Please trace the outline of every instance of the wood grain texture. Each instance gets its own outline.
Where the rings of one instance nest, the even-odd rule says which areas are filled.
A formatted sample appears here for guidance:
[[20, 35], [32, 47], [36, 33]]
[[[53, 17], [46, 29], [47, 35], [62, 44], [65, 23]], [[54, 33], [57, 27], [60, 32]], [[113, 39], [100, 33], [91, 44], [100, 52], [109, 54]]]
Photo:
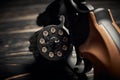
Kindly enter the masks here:
[[[2, 0], [0, 4], [1, 4], [0, 15], [0, 80], [17, 80], [19, 79], [22, 80], [31, 80], [28, 68], [30, 68], [33, 64], [35, 61], [33, 54], [29, 51], [29, 47], [30, 43], [29, 44], [29, 39], [34, 33], [40, 29], [40, 26], [36, 25], [36, 19], [38, 15], [44, 11], [48, 4], [49, 4], [54, 0], [10, 0], [12, 1], [6, 0]], [[120, 11], [120, 7], [119, 2], [112, 0], [111, 1], [107, 0], [103, 1], [97, 0], [88, 0], [88, 3], [92, 4], [95, 8], [100, 7], [110, 8], [114, 18], [117, 24], [120, 25], [120, 19], [119, 15]], [[90, 75], [94, 75], [90, 73], [88, 75], [88, 79], [91, 80], [94, 78]], [[13, 79], [11, 78], [15, 78], [16, 79]]]

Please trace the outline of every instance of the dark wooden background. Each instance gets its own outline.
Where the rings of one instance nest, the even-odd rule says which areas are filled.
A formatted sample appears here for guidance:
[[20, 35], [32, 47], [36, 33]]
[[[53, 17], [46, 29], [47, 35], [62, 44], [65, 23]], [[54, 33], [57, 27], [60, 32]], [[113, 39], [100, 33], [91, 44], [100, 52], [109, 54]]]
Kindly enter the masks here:
[[[36, 23], [36, 19], [39, 14], [40, 13], [44, 11], [45, 9], [53, 0], [1, 0], [0, 3], [0, 80], [31, 80], [30, 78], [30, 74], [27, 70], [28, 67], [32, 65], [35, 61], [35, 60], [31, 51], [30, 53], [28, 46], [29, 47], [30, 44], [28, 40], [32, 35], [33, 34], [40, 29], [40, 26], [37, 26]], [[120, 1], [112, 0], [88, 0], [87, 2], [91, 4], [96, 8], [100, 8], [100, 7], [104, 8], [108, 8], [110, 9], [117, 24], [120, 26]], [[94, 79], [91, 77], [92, 73], [90, 73], [89, 76], [89, 80], [90, 80]]]

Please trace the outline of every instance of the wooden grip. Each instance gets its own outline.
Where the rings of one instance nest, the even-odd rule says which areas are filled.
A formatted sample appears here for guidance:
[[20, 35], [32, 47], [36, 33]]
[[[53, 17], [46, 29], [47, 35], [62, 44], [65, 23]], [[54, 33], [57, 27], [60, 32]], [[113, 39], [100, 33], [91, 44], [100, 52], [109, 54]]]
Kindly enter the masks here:
[[[113, 79], [115, 78], [116, 80], [116, 78], [120, 80], [120, 51], [118, 47], [119, 47], [120, 43], [120, 41], [115, 44], [115, 43], [111, 36], [104, 26], [104, 24], [99, 24], [94, 13], [95, 12], [90, 12], [90, 33], [88, 38], [84, 44], [79, 47], [80, 53], [82, 57], [87, 59], [91, 61], [93, 65], [94, 68], [95, 78], [100, 80], [103, 79], [107, 80], [109, 78]], [[119, 34], [116, 35], [118, 35], [117, 37], [119, 41], [120, 39], [120, 29], [116, 23], [115, 22], [109, 9], [108, 12], [110, 16], [111, 20], [112, 18], [112, 23], [113, 24], [112, 27], [114, 27], [115, 31]], [[105, 27], [110, 27], [109, 25], [111, 25], [111, 24], [108, 24], [108, 26]], [[106, 77], [107, 79], [105, 79]], [[110, 77], [107, 77], [108, 76]]]

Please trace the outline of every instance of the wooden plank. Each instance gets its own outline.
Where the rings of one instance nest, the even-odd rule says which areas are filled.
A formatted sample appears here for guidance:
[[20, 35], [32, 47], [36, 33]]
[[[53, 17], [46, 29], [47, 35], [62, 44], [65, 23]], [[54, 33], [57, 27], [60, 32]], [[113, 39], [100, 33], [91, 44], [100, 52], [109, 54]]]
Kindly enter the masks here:
[[[31, 1], [25, 0], [14, 0], [6, 2], [6, 0], [4, 0], [5, 2], [1, 5], [0, 6], [2, 6], [2, 9], [0, 9], [0, 80], [11, 80], [16, 78], [23, 80], [29, 80], [31, 76], [28, 74], [32, 74], [28, 71], [28, 67], [29, 68], [32, 70], [34, 70], [33, 68], [37, 68], [35, 70], [36, 72], [38, 68], [39, 70], [39, 66], [30, 68], [33, 65], [34, 65], [35, 59], [33, 53], [29, 51], [29, 47], [30, 43], [29, 44], [29, 39], [34, 33], [40, 29], [40, 26], [36, 25], [36, 19], [38, 15], [44, 11], [48, 4], [54, 0], [29, 0]], [[102, 1], [98, 0], [88, 0], [88, 3], [92, 4], [95, 8], [99, 8], [101, 7], [106, 8], [110, 8], [113, 14], [113, 16], [118, 25], [120, 25], [120, 19], [119, 15], [120, 11], [120, 7], [119, 2], [118, 2], [111, 0], [106, 0]], [[89, 80], [93, 80], [93, 71], [92, 71], [88, 73], [87, 74]]]
[[8, 78], [9, 80], [13, 80], [8, 77], [19, 75], [26, 73], [28, 73], [27, 69], [28, 70], [27, 68], [29, 68], [27, 67], [31, 65], [29, 64], [30, 65], [26, 64], [28, 65], [15, 64], [4, 64], [0, 65], [0, 79], [5, 80], [5, 78]]

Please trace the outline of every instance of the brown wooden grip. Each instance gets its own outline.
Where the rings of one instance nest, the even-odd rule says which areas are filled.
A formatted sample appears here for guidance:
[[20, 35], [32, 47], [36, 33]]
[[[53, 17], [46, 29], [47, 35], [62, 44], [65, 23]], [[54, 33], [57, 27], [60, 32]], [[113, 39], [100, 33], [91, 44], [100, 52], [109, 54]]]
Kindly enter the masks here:
[[[82, 57], [87, 59], [91, 61], [93, 64], [95, 76], [95, 78], [101, 80], [99, 79], [103, 79], [108, 80], [106, 79], [113, 77], [111, 78], [115, 79], [113, 78], [118, 79], [120, 80], [120, 51], [118, 47], [116, 45], [106, 29], [105, 28], [103, 24], [98, 24], [98, 23], [95, 16], [94, 12], [90, 12], [90, 33], [88, 38], [84, 44], [79, 47], [79, 49], [81, 53], [80, 53]], [[108, 10], [110, 14], [110, 16], [112, 20], [113, 27], [115, 27], [116, 31], [119, 33], [120, 33], [120, 29], [116, 23], [115, 22], [110, 11], [111, 10]], [[119, 36], [118, 40], [120, 38]], [[118, 45], [120, 44], [119, 42]], [[109, 27], [108, 25], [107, 27]], [[119, 35], [120, 35], [120, 34], [117, 34]], [[110, 77], [107, 77], [108, 76]]]

